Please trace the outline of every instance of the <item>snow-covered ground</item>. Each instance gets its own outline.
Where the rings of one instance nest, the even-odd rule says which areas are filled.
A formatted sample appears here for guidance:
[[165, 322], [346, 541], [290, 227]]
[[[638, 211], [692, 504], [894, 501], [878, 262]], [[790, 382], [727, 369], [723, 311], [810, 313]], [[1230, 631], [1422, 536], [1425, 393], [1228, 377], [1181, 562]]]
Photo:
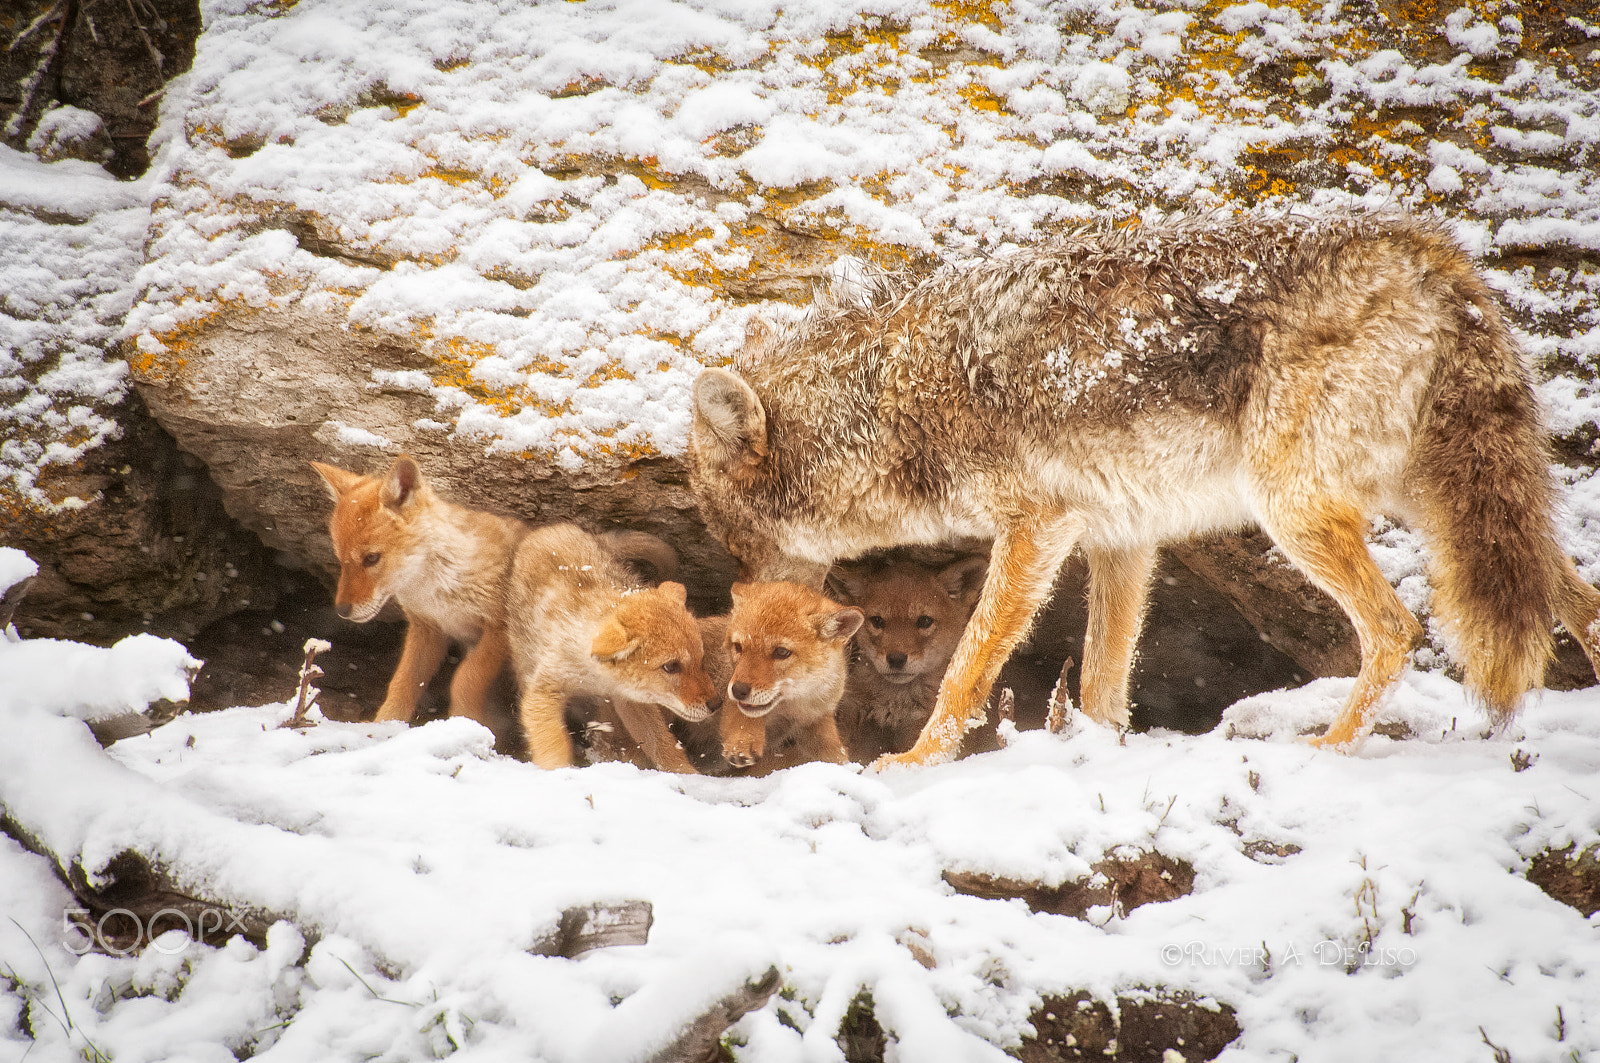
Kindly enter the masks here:
[[[1384, 714], [1415, 737], [1374, 737], [1348, 758], [1295, 742], [1295, 729], [1332, 718], [1351, 681], [1332, 679], [1245, 700], [1212, 735], [1115, 735], [1084, 723], [1065, 736], [1023, 731], [1003, 749], [928, 770], [874, 775], [852, 766], [813, 764], [761, 779], [685, 778], [618, 765], [547, 771], [493, 754], [490, 733], [463, 719], [406, 726], [321, 722], [286, 730], [287, 703], [188, 716], [102, 752], [81, 720], [181, 695], [188, 657], [176, 643], [140, 636], [106, 650], [47, 640], [0, 640], [0, 803], [39, 842], [94, 871], [128, 848], [166, 867], [198, 895], [281, 916], [260, 950], [240, 938], [215, 948], [171, 931], [137, 956], [96, 954], [62, 914], [75, 903], [41, 858], [0, 840], [0, 1059], [281, 1060], [646, 1060], [717, 999], [776, 965], [784, 989], [728, 1033], [737, 1060], [841, 1060], [834, 1038], [849, 1004], [865, 989], [898, 1061], [1003, 1060], [1043, 995], [1184, 990], [1234, 1008], [1243, 1031], [1224, 1060], [1486, 1059], [1485, 1035], [1518, 1061], [1583, 1059], [1600, 1050], [1600, 938], [1593, 923], [1522, 877], [1535, 853], [1600, 838], [1600, 690], [1536, 697], [1507, 734], [1487, 738], [1457, 684], [1435, 673], [1409, 674]], [[1119, 851], [1158, 851], [1195, 867], [1192, 894], [1124, 912], [1104, 906], [1079, 919], [956, 893], [940, 875], [948, 869], [1056, 885]], [[634, 899], [654, 906], [648, 944], [602, 948], [572, 960], [528, 952], [567, 907]]]
[[[1238, 1010], [1236, 1060], [1461, 1059], [1567, 1060], [1600, 1052], [1600, 946], [1595, 925], [1523, 879], [1536, 852], [1600, 839], [1600, 693], [1536, 697], [1508, 734], [1480, 739], [1481, 716], [1440, 673], [1410, 674], [1387, 709], [1415, 735], [1338, 758], [1293, 742], [1295, 729], [1331, 718], [1349, 681], [1327, 680], [1241, 702], [1211, 736], [1022, 733], [1007, 748], [936, 769], [878, 776], [816, 764], [761, 780], [682, 779], [616, 765], [548, 773], [493, 755], [489, 734], [459, 720], [412, 728], [331, 723], [283, 731], [290, 706], [243, 707], [177, 721], [101, 752], [81, 720], [180, 694], [189, 658], [175, 643], [141, 637], [110, 648], [0, 638], [0, 802], [33, 836], [92, 870], [132, 847], [211, 894], [282, 916], [263, 949], [164, 938], [138, 956], [97, 955], [62, 920], [73, 900], [40, 858], [0, 841], [0, 1059], [345, 1059], [644, 1060], [711, 1001], [776, 964], [785, 990], [731, 1031], [739, 1060], [836, 1060], [838, 1019], [865, 988], [900, 1061], [1002, 1059], [1042, 994], [1183, 988]], [[1476, 253], [1571, 251], [1573, 266], [1535, 269], [1507, 259], [1489, 275], [1524, 325], [1552, 429], [1583, 434], [1600, 420], [1588, 378], [1600, 353], [1600, 275], [1582, 265], [1600, 244], [1600, 105], [1593, 71], [1492, 61], [1522, 39], [1512, 6], [1478, 2], [1453, 14], [1437, 62], [1374, 47], [1356, 5], [906, 0], [731, 3], [208, 0], [194, 68], [167, 89], [149, 176], [119, 184], [94, 167], [0, 150], [0, 478], [31, 506], [81, 505], [39, 492], [38, 479], [113, 432], [128, 369], [106, 348], [120, 334], [148, 374], [181, 363], [184, 340], [216, 314], [294, 305], [416, 341], [440, 366], [372, 381], [434, 396], [431, 428], [483, 447], [585, 456], [609, 442], [681, 452], [693, 372], [728, 356], [751, 309], [725, 282], [760, 269], [749, 233], [771, 220], [880, 260], [994, 253], [1072, 218], [1182, 206], [1361, 204], [1444, 211]], [[966, 869], [1055, 884], [1121, 848], [1159, 851], [1196, 867], [1191, 896], [1080, 920], [954, 893], [940, 872]], [[562, 960], [526, 951], [569, 906], [633, 898], [653, 904], [651, 941]], [[1600, 580], [1600, 482], [1586, 470], [1561, 470], [1570, 490], [1561, 528], [1586, 577]], [[1384, 526], [1375, 543], [1385, 571], [1415, 608], [1427, 604], [1414, 536]], [[1327, 138], [1346, 144], [1330, 181], [1298, 183], [1272, 162], [1315, 153]], [[1429, 129], [1406, 116], [1423, 104], [1443, 117]]]

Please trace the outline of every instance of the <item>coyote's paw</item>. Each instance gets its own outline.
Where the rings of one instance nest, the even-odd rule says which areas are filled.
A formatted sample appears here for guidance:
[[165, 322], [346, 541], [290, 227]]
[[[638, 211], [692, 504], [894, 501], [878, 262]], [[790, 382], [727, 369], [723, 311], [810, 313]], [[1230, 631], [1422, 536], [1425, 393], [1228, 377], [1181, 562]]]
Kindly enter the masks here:
[[885, 754], [876, 759], [870, 766], [870, 770], [874, 772], [881, 772], [890, 767], [922, 767], [933, 763], [937, 763], [939, 758], [920, 755], [914, 749], [910, 752], [895, 754]]
[[747, 768], [753, 766], [760, 758], [764, 751], [764, 730], [757, 729], [749, 733], [732, 736], [723, 736], [723, 752], [725, 760], [735, 768]]
[[1299, 740], [1319, 749], [1342, 754], [1351, 753], [1358, 747], [1365, 736], [1345, 728], [1332, 727], [1326, 733], [1319, 735], [1303, 735]]

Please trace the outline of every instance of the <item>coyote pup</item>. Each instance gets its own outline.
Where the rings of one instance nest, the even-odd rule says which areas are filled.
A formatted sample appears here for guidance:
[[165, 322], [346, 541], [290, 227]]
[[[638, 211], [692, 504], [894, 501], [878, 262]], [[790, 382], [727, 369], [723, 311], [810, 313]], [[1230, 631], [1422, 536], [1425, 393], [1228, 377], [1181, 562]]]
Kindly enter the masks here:
[[1128, 678], [1158, 545], [1254, 521], [1351, 616], [1363, 649], [1360, 673], [1344, 708], [1318, 744], [1347, 750], [1369, 731], [1375, 708], [1403, 671], [1422, 630], [1377, 568], [1363, 540], [1372, 514], [1389, 511], [1424, 531], [1431, 546], [1434, 601], [1474, 695], [1503, 723], [1542, 676], [1558, 619], [1600, 663], [1600, 594], [1581, 580], [1555, 540], [1551, 514], [1555, 490], [1529, 377], [1491, 291], [1441, 224], [1388, 214], [1272, 215], [1175, 217], [1128, 227], [1092, 226], [1026, 251], [941, 270], [908, 287], [880, 277], [839, 305], [822, 305], [783, 335], [755, 326], [737, 362], [748, 375], [707, 368], [696, 381], [691, 476], [705, 518], [754, 579], [797, 579], [819, 586], [830, 562], [876, 548], [969, 536], [995, 537], [987, 581], [941, 686], [936, 708], [913, 748], [888, 763], [928, 763], [951, 757], [1071, 551], [1081, 547], [1090, 567], [1090, 604], [1081, 683], [1085, 713], [1104, 724], [1126, 726]]
[[569, 523], [538, 528], [527, 534], [515, 553], [507, 598], [510, 649], [521, 691], [520, 715], [531, 761], [544, 768], [571, 766], [574, 750], [565, 723], [564, 703], [569, 696], [606, 699], [632, 739], [655, 766], [688, 774], [695, 770], [661, 714], [664, 709], [692, 722], [706, 717], [718, 692], [704, 671], [702, 640], [697, 622], [685, 607], [686, 589], [681, 583], [665, 582], [654, 588], [643, 588], [598, 538]]
[[485, 696], [507, 660], [504, 608], [505, 584], [514, 548], [528, 528], [519, 520], [447, 502], [434, 493], [412, 457], [402, 454], [381, 477], [367, 476], [312, 461], [336, 503], [329, 530], [341, 568], [335, 599], [338, 615], [361, 624], [375, 618], [392, 597], [408, 619], [400, 660], [375, 719], [381, 721], [410, 720], [423, 689], [437, 671], [451, 641], [471, 644], [451, 682], [450, 713], [488, 724]]
[[815, 760], [844, 763], [847, 758], [833, 717], [846, 683], [848, 643], [864, 619], [860, 609], [839, 605], [807, 587], [791, 583], [733, 584], [733, 609], [727, 621], [724, 646], [732, 669], [718, 725], [724, 753], [730, 764], [761, 774]]
[[940, 568], [892, 555], [863, 564], [835, 567], [828, 580], [844, 589], [844, 599], [862, 610], [866, 619], [854, 638], [855, 654], [836, 720], [852, 760], [867, 764], [884, 753], [899, 753], [910, 749], [932, 712], [943, 675], [975, 605], [987, 567], [987, 558], [969, 557]]

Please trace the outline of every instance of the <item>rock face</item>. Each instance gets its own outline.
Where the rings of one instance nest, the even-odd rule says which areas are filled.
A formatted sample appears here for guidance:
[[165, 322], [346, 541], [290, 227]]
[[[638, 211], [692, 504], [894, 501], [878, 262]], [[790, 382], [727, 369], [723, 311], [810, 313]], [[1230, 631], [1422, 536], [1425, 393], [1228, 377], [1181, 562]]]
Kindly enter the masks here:
[[337, 569], [326, 527], [331, 508], [324, 486], [308, 464], [312, 459], [364, 472], [381, 472], [398, 452], [412, 453], [441, 492], [458, 503], [510, 513], [535, 523], [577, 520], [593, 527], [626, 526], [659, 534], [675, 545], [698, 585], [727, 587], [735, 577], [734, 561], [705, 533], [677, 462], [660, 458], [592, 463], [574, 472], [560, 470], [551, 460], [507, 454], [488, 456], [439, 432], [415, 427], [435, 411], [433, 400], [409, 390], [376, 388], [367, 383], [371, 370], [405, 373], [428, 363], [417, 349], [387, 337], [345, 332], [337, 321], [298, 310], [229, 316], [195, 335], [187, 347], [188, 365], [172, 378], [143, 377], [140, 391], [185, 452], [202, 456], [233, 517], [269, 547], [328, 573]]
[[[1592, 474], [1596, 428], [1582, 401], [1600, 328], [1600, 192], [1592, 181], [1600, 42], [1577, 0], [1447, 12], [1382, 2], [1346, 4], [1331, 23], [1320, 3], [1182, 13], [1134, 4], [1072, 14], [932, 2], [899, 19], [858, 13], [848, 5], [701, 20], [447, 2], [426, 26], [382, 4], [345, 12], [266, 3], [211, 13], [202, 36], [195, 4], [100, 5], [27, 3], [6, 28], [17, 44], [1, 58], [7, 142], [43, 157], [92, 157], [123, 177], [141, 172], [157, 108], [160, 179], [149, 184], [145, 267], [122, 278], [122, 315], [101, 313], [99, 349], [125, 360], [142, 401], [99, 402], [124, 439], [71, 468], [22, 468], [15, 482], [46, 486], [49, 505], [1, 486], [0, 540], [34, 551], [50, 573], [18, 619], [29, 632], [104, 638], [141, 625], [184, 635], [307, 583], [273, 564], [330, 574], [326, 501], [308, 460], [374, 471], [405, 450], [456, 500], [529, 518], [643, 528], [678, 547], [697, 607], [720, 608], [735, 566], [700, 524], [680, 466], [693, 374], [730, 357], [752, 312], [791, 319], [840, 254], [913, 270], [1027, 241], [1090, 216], [1129, 220], [1142, 210], [1363, 202], [1447, 211], [1503, 293], [1548, 386], [1559, 458], [1580, 485]], [[1252, 534], [1174, 546], [1158, 576], [1135, 689], [1139, 723], [1203, 729], [1231, 699], [1316, 676], [1354, 672], [1359, 650], [1343, 613]], [[1030, 697], [1047, 691], [1082, 635], [1082, 571], [1073, 570], [1005, 681]], [[1580, 500], [1563, 529], [1587, 566], [1600, 559]], [[1575, 648], [1566, 643], [1554, 684], [1592, 681]], [[42, 369], [23, 372], [14, 410], [38, 399]], [[321, 48], [330, 24], [348, 16], [341, 59]], [[51, 506], [70, 496], [91, 499], [76, 515]], [[185, 559], [160, 553], [181, 536]]]

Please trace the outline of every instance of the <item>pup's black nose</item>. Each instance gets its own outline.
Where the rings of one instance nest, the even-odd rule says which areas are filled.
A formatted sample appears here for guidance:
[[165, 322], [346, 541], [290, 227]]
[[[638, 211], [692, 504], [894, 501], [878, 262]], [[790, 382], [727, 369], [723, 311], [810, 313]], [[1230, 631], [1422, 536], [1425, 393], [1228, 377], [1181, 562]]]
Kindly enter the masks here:
[[902, 652], [894, 652], [886, 655], [886, 660], [890, 668], [895, 670], [899, 670], [904, 668], [907, 662], [907, 655]]
[[742, 701], [748, 698], [751, 692], [751, 688], [749, 684], [741, 682], [735, 682], [730, 684], [730, 693], [735, 700]]
[[336, 611], [341, 618], [347, 619], [352, 615], [353, 607], [351, 603], [336, 603]]

